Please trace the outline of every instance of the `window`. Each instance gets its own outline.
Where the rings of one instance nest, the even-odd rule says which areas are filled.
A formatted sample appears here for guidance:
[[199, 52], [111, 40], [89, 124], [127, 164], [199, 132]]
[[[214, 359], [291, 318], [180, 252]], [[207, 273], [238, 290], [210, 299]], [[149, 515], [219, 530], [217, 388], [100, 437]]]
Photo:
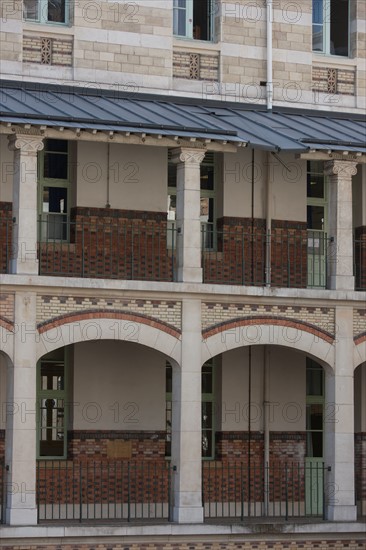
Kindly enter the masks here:
[[175, 35], [187, 38], [208, 41], [212, 40], [213, 30], [212, 32], [213, 25], [212, 8], [213, 0], [174, 0], [173, 7], [173, 31]]
[[[200, 209], [202, 245], [205, 250], [212, 250], [215, 246], [215, 225], [216, 221], [215, 200], [215, 160], [213, 152], [207, 152], [203, 161], [200, 167], [200, 180], [201, 196], [200, 200], [201, 204]], [[168, 212], [167, 216], [168, 222], [168, 229], [174, 228], [176, 216], [176, 174], [177, 166], [170, 161], [170, 151], [168, 157]]]
[[66, 404], [67, 386], [67, 374], [66, 353], [65, 348], [61, 348], [44, 356], [39, 362], [37, 366], [37, 383], [38, 423], [38, 456], [41, 458], [62, 458], [66, 457], [67, 432]]
[[327, 179], [324, 173], [324, 161], [308, 161], [307, 168], [307, 223], [308, 245], [307, 249], [308, 269], [308, 288], [326, 288], [327, 271], [326, 267], [327, 239]]
[[324, 405], [324, 372], [321, 366], [311, 359], [307, 358], [306, 375], [306, 456], [310, 458], [323, 458], [323, 439]]
[[68, 239], [68, 217], [70, 205], [70, 181], [69, 142], [65, 140], [51, 139], [47, 139], [43, 150], [40, 155], [39, 170], [39, 202], [40, 224], [40, 237], [42, 241], [49, 240], [56, 240], [60, 241]]
[[313, 0], [313, 51], [334, 55], [345, 56], [349, 56], [349, 0]]
[[[201, 377], [202, 385], [202, 403], [201, 407], [202, 413], [202, 458], [209, 459], [214, 457], [215, 451], [214, 411], [214, 360], [212, 359], [203, 364]], [[172, 416], [172, 366], [167, 362], [166, 365], [166, 444], [165, 453], [166, 457], [171, 457]]]
[[42, 23], [67, 24], [68, 22], [69, 0], [24, 0], [24, 20]]

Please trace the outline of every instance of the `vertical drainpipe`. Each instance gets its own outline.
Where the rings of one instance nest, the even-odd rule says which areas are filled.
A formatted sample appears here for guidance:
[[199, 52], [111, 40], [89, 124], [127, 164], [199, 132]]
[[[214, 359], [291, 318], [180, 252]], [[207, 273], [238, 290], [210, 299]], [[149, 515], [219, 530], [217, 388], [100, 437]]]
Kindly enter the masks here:
[[270, 359], [270, 350], [268, 345], [264, 347], [264, 354], [263, 358], [264, 362], [263, 377], [263, 425], [264, 447], [264, 454], [263, 458], [264, 464], [264, 515], [269, 516], [269, 476], [270, 454], [270, 432], [269, 428], [270, 418], [270, 412], [269, 408], [270, 398], [269, 377]]
[[273, 54], [272, 33], [273, 11], [273, 5], [272, 0], [267, 0], [266, 28], [267, 32], [267, 82], [266, 86], [267, 100], [267, 109], [270, 113], [272, 111], [273, 97]]
[[[269, 346], [264, 346], [263, 387], [264, 448], [264, 513], [267, 517], [269, 513], [269, 470], [270, 448], [269, 415], [269, 373], [270, 353]], [[271, 286], [271, 229], [272, 213], [271, 204], [272, 200], [271, 185], [271, 169], [270, 165], [271, 157], [270, 153], [267, 153], [266, 210], [266, 241], [265, 280], [267, 288]], [[273, 45], [272, 40], [273, 34], [272, 30], [273, 14], [273, 5], [272, 0], [267, 0], [267, 15], [266, 19], [267, 35], [267, 82], [266, 86], [267, 104], [267, 111], [271, 114], [273, 105]]]
[[[267, 0], [266, 29], [267, 27], [267, 82], [266, 86], [267, 104], [267, 111], [271, 114], [273, 103], [273, 47], [272, 38], [273, 34], [272, 30], [273, 22], [273, 4], [272, 0]], [[271, 175], [270, 162], [271, 158], [268, 152], [267, 163], [267, 181], [266, 204], [266, 247], [265, 270], [265, 283], [267, 287], [271, 287]]]

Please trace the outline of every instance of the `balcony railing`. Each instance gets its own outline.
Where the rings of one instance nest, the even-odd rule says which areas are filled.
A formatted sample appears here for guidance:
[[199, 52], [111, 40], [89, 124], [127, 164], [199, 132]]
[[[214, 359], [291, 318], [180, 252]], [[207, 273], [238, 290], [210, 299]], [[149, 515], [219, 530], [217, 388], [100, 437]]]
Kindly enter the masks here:
[[128, 522], [135, 520], [170, 520], [171, 472], [170, 464], [164, 461], [160, 462], [149, 461], [141, 462], [133, 462], [120, 460], [98, 461], [93, 460], [76, 462], [64, 461], [49, 461], [39, 460], [37, 464], [37, 496], [38, 522], [61, 520], [76, 520], [80, 522], [102, 520], [120, 520]]
[[[214, 232], [211, 227], [202, 226], [202, 254], [203, 280], [208, 283], [259, 286], [269, 285], [275, 287], [306, 288], [326, 288], [326, 280], [327, 248], [328, 243], [327, 236], [323, 231], [302, 230], [298, 231], [283, 229], [268, 234], [257, 229], [249, 231], [241, 227], [235, 227], [229, 230]], [[211, 247], [206, 245], [211, 242]]]
[[[39, 221], [39, 262], [41, 275], [59, 275], [75, 277], [89, 277], [132, 280], [171, 281], [175, 280], [176, 260], [176, 232], [174, 228], [163, 225], [156, 226], [148, 221], [141, 223], [125, 219], [122, 223], [90, 223], [83, 221], [68, 222], [62, 217], [54, 217]], [[169, 242], [169, 250], [166, 249]]]
[[254, 462], [214, 463], [208, 462], [204, 464], [203, 473], [203, 499], [205, 518], [237, 518], [241, 519], [271, 517], [282, 518], [286, 520], [296, 517], [325, 517], [325, 482], [326, 470], [322, 462], [306, 463], [275, 461], [269, 465]]
[[[166, 222], [155, 224], [150, 220], [119, 220], [111, 223], [78, 221], [68, 221], [64, 215], [53, 215], [39, 221], [39, 241], [38, 245], [39, 273], [43, 275], [155, 281], [175, 281], [177, 272], [177, 231], [173, 223]], [[211, 223], [202, 224], [201, 238], [203, 281], [207, 283], [298, 288], [326, 288], [329, 240], [323, 231], [282, 229], [273, 231], [270, 236], [257, 228], [252, 231], [238, 227], [223, 231], [217, 230]], [[8, 273], [12, 254], [12, 219], [3, 217], [0, 221], [0, 273]], [[354, 239], [354, 270], [356, 290], [366, 290], [366, 238]]]

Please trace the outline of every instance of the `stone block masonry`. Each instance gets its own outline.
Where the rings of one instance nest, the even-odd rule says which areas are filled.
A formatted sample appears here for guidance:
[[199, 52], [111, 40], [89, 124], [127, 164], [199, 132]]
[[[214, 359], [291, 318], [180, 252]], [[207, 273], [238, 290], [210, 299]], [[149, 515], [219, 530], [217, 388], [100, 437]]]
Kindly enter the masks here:
[[77, 315], [90, 314], [91, 320], [101, 317], [101, 314], [123, 314], [123, 312], [131, 317], [135, 314], [136, 320], [145, 317], [152, 320], [155, 319], [168, 326], [173, 327], [179, 332], [181, 328], [181, 303], [177, 301], [151, 300], [116, 298], [107, 298], [103, 296], [97, 296], [93, 298], [82, 296], [67, 296], [57, 294], [53, 295], [41, 295], [37, 297], [37, 322], [41, 329], [49, 324], [53, 324], [58, 319], [62, 320]]
[[330, 550], [364, 550], [364, 541], [353, 539], [344, 540], [344, 537], [339, 536], [335, 538], [327, 539], [326, 535], [314, 539], [313, 536], [294, 541], [288, 539], [268, 541], [268, 537], [257, 535], [255, 540], [248, 540], [246, 536], [235, 535], [235, 540], [229, 540], [226, 534], [224, 541], [217, 540], [213, 541], [211, 535], [206, 535], [205, 539], [200, 542], [196, 542], [194, 536], [183, 542], [177, 542], [165, 541], [163, 536], [160, 537], [160, 542], [115, 542], [103, 542], [97, 539], [92, 543], [52, 542], [52, 538], [48, 540], [47, 546], [41, 545], [29, 539], [21, 544], [11, 545], [0, 543], [2, 550], [93, 550], [97, 548], [101, 550], [220, 550]]

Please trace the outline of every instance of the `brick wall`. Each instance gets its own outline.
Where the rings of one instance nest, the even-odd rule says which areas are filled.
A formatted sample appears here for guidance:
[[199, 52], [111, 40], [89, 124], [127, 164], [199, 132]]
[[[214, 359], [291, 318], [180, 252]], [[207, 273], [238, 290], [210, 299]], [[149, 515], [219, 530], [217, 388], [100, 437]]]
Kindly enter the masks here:
[[[259, 219], [224, 217], [217, 220], [217, 251], [204, 251], [204, 278], [205, 282], [230, 284], [265, 285], [266, 234], [265, 220]], [[306, 223], [288, 221], [272, 220], [271, 252], [271, 286], [307, 288], [307, 232]]]
[[366, 226], [361, 226], [356, 228], [355, 233], [355, 275], [356, 279], [355, 284], [357, 290], [366, 290]]
[[205, 332], [221, 324], [226, 324], [236, 319], [254, 318], [256, 318], [285, 319], [302, 321], [305, 325], [312, 325], [324, 332], [323, 337], [327, 334], [331, 335], [334, 334], [334, 321], [335, 312], [334, 308], [303, 306], [299, 306], [256, 304], [208, 302], [202, 302], [202, 329]]
[[251, 501], [261, 503], [264, 499], [264, 475], [268, 476], [271, 488], [270, 493], [270, 501], [285, 501], [286, 497], [297, 502], [304, 501], [305, 481], [305, 471], [304, 467], [305, 451], [305, 432], [270, 432], [270, 461], [269, 468], [264, 469], [264, 445], [263, 432], [216, 432], [216, 462], [204, 462], [203, 474], [204, 494], [205, 502], [213, 502], [213, 498], [223, 501], [240, 502], [243, 498], [245, 502]]
[[8, 202], [0, 202], [0, 273], [6, 273], [9, 265], [11, 247], [12, 235], [12, 203]]
[[40, 262], [40, 270], [41, 274], [145, 280], [169, 281], [173, 279], [173, 263], [172, 254], [167, 254], [167, 229], [166, 214], [159, 212], [146, 212], [108, 209], [76, 207], [71, 210], [70, 243], [44, 242], [40, 244], [41, 257]]
[[360, 432], [355, 434], [355, 478], [356, 496], [356, 500], [360, 507], [360, 512], [366, 513], [366, 432]]
[[295, 541], [290, 538], [282, 540], [272, 540], [268, 541], [268, 535], [261, 537], [257, 537], [257, 540], [249, 540], [247, 535], [238, 541], [239, 536], [237, 533], [234, 540], [227, 541], [227, 534], [223, 543], [218, 540], [210, 542], [210, 537], [200, 542], [195, 542], [194, 539], [183, 542], [172, 542], [171, 536], [165, 543], [162, 536], [160, 542], [138, 542], [134, 543], [130, 538], [128, 542], [103, 542], [97, 538], [92, 542], [80, 542], [73, 544], [69, 542], [61, 543], [54, 543], [49, 539], [46, 547], [42, 544], [35, 544], [33, 539], [25, 541], [20, 545], [4, 545], [0, 548], [4, 550], [46, 550], [94, 550], [97, 546], [99, 550], [218, 550], [256, 550], [260, 547], [260, 550], [300, 550], [304, 549], [309, 550], [364, 550], [364, 541], [360, 540], [341, 540], [344, 538], [339, 533], [337, 538], [328, 540], [326, 534], [318, 539], [308, 537], [303, 540], [297, 540]]
[[73, 431], [68, 433], [68, 460], [86, 461], [90, 459], [97, 460], [108, 460], [112, 459], [127, 460], [132, 460], [142, 462], [146, 460], [165, 461], [165, 432], [147, 431], [142, 432], [132, 431]]

